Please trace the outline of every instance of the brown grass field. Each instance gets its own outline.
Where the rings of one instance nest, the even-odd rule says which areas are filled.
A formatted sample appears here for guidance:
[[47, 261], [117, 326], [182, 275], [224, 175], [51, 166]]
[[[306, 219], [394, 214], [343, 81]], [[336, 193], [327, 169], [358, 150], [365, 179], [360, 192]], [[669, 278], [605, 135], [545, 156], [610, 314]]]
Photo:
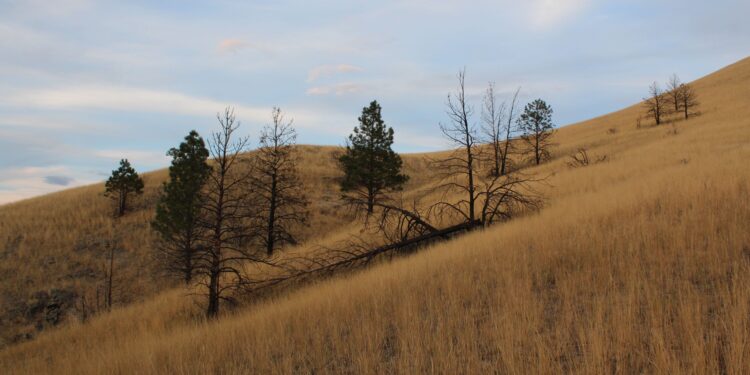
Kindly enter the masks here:
[[[10, 345], [0, 352], [0, 373], [18, 374], [293, 373], [449, 373], [615, 373], [750, 373], [750, 59], [745, 59], [693, 83], [701, 103], [701, 116], [656, 127], [646, 120], [636, 129], [640, 105], [558, 130], [552, 161], [530, 171], [550, 176], [542, 190], [547, 200], [541, 212], [432, 246], [414, 255], [382, 263], [364, 271], [325, 280], [231, 312], [212, 322], [201, 320], [202, 306], [179, 288], [166, 288], [153, 274], [149, 256], [151, 208], [164, 171], [146, 174], [147, 191], [138, 209], [124, 218], [119, 297], [121, 307], [81, 324], [72, 319], [60, 328], [46, 330], [31, 341]], [[76, 276], [76, 270], [91, 268], [96, 275], [102, 256], [97, 252], [96, 239], [114, 230], [101, 186], [90, 186], [0, 207], [0, 244], [6, 243], [0, 258], [0, 272], [4, 309], [35, 291], [54, 287], [94, 285], [97, 277]], [[314, 202], [312, 224], [305, 232], [305, 244], [323, 243], [359, 230], [337, 206], [336, 173], [330, 154], [336, 149], [304, 146], [304, 180]], [[406, 191], [416, 191], [431, 183], [423, 155], [404, 155], [408, 174], [413, 176]], [[593, 155], [608, 156], [606, 162], [576, 169], [566, 167], [567, 156], [583, 146]], [[24, 321], [2, 322], [20, 332], [33, 329]]]

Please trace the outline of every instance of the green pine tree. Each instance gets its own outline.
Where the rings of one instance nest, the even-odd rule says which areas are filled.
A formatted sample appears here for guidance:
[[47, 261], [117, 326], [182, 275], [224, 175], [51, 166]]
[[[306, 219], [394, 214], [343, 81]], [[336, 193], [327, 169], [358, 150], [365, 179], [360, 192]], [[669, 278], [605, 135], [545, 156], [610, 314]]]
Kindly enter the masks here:
[[119, 168], [112, 171], [112, 174], [105, 184], [105, 195], [116, 201], [116, 213], [119, 218], [124, 215], [127, 208], [128, 196], [132, 194], [143, 194], [144, 183], [136, 171], [132, 167], [127, 159], [121, 159]]
[[156, 215], [152, 225], [153, 229], [159, 234], [160, 240], [158, 248], [164, 268], [167, 272], [181, 276], [187, 284], [192, 280], [194, 266], [193, 259], [202, 231], [198, 221], [202, 204], [201, 191], [209, 174], [211, 169], [207, 162], [209, 154], [204, 141], [194, 129], [184, 139], [178, 148], [171, 148], [166, 155], [173, 157], [169, 172], [169, 180], [164, 183], [162, 193], [156, 207]]
[[402, 161], [399, 155], [390, 148], [393, 143], [394, 133], [392, 128], [386, 126], [381, 116], [381, 108], [377, 101], [372, 101], [368, 107], [363, 108], [362, 114], [359, 118], [359, 125], [350, 136], [346, 151], [338, 160], [344, 173], [344, 177], [341, 182], [341, 191], [354, 194], [354, 199], [366, 202], [368, 215], [373, 212], [374, 205], [386, 191], [400, 189], [409, 177], [401, 173]]
[[522, 132], [521, 139], [527, 146], [527, 153], [531, 154], [531, 160], [537, 165], [550, 157], [549, 146], [551, 146], [549, 139], [554, 133], [554, 126], [552, 122], [552, 109], [543, 99], [537, 99], [527, 105], [518, 120], [519, 128]]

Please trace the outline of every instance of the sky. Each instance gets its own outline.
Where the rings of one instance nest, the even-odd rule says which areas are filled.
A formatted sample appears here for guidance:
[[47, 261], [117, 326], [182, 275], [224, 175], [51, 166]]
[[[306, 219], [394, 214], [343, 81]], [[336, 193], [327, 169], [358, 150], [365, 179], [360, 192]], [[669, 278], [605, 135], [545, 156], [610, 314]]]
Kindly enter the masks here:
[[192, 128], [205, 136], [217, 127], [216, 113], [229, 105], [235, 107], [241, 133], [257, 138], [260, 128], [271, 120], [271, 109], [278, 105], [295, 123], [301, 144], [343, 145], [363, 107], [375, 99], [382, 104], [384, 121], [396, 131], [394, 148], [401, 153], [445, 149], [446, 145], [436, 129], [445, 118], [446, 95], [455, 89], [457, 71], [466, 68], [467, 94], [478, 111], [487, 82], [494, 82], [502, 100], [520, 86], [522, 103], [541, 97], [553, 107], [555, 125], [562, 126], [617, 110], [641, 100], [653, 80], [663, 82], [674, 72], [684, 81], [693, 80], [750, 55], [750, 1], [635, 0], [625, 1], [581, 0], [448, 0], [356, 1], [336, 0], [188, 1], [0, 0], [0, 204], [106, 179], [121, 158], [128, 158], [139, 172], [168, 167], [167, 149], [176, 146]]

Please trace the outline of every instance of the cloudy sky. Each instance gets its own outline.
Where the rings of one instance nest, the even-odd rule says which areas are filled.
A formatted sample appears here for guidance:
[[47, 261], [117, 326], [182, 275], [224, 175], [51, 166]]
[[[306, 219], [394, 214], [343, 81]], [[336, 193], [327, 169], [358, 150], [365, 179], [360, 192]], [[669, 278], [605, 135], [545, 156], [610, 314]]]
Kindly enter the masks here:
[[651, 81], [664, 79], [674, 71], [684, 80], [694, 79], [747, 56], [750, 45], [750, 3], [746, 0], [691, 1], [661, 0], [602, 1], [594, 0], [443, 0], [362, 1], [330, 0], [184, 1], [0, 0], [0, 204], [105, 179], [120, 158], [128, 157], [138, 170], [145, 171], [168, 166], [165, 150], [177, 144], [191, 128], [206, 135], [215, 125], [215, 113], [227, 105], [235, 106], [245, 134], [255, 135], [269, 119], [272, 106], [279, 106], [295, 120], [301, 144], [341, 144], [356, 122], [361, 108], [374, 98], [382, 103], [385, 121], [396, 130], [398, 152], [437, 150], [445, 146], [436, 133], [437, 123], [445, 119], [443, 107], [447, 93], [455, 87], [455, 72], [466, 66], [468, 91], [476, 102], [488, 81], [495, 81], [503, 96], [521, 85], [524, 101], [541, 96], [554, 107], [556, 123], [561, 126], [618, 109], [638, 101]]

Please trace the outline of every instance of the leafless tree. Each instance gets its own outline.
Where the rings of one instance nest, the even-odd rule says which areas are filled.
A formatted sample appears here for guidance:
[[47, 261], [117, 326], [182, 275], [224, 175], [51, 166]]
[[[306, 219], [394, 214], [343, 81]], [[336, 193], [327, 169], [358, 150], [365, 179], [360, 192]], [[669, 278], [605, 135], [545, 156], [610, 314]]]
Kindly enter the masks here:
[[465, 90], [465, 68], [458, 73], [458, 87], [455, 95], [448, 95], [446, 104], [447, 108], [446, 112], [449, 118], [449, 123], [439, 123], [440, 129], [444, 136], [451, 142], [455, 149], [449, 157], [433, 161], [437, 172], [443, 182], [440, 187], [446, 191], [459, 191], [465, 194], [464, 198], [455, 203], [441, 202], [440, 209], [447, 209], [457, 214], [473, 225], [477, 222], [475, 210], [478, 186], [476, 180], [481, 148], [477, 145], [478, 137], [476, 128], [471, 122], [471, 117], [473, 113], [473, 109], [467, 101]]
[[[431, 211], [439, 216], [454, 215], [461, 219], [462, 223], [470, 227], [487, 226], [497, 221], [509, 218], [522, 207], [528, 208], [537, 207], [540, 201], [530, 185], [538, 179], [517, 173], [511, 174], [507, 170], [503, 174], [501, 162], [501, 173], [481, 174], [481, 166], [486, 158], [478, 144], [475, 127], [471, 123], [472, 108], [467, 102], [465, 92], [465, 70], [458, 73], [459, 86], [454, 96], [448, 95], [447, 112], [451, 123], [439, 125], [446, 138], [456, 146], [455, 151], [446, 158], [435, 161], [436, 170], [442, 182], [437, 188], [445, 191], [443, 198], [431, 207]], [[485, 113], [491, 113], [493, 94], [485, 95]], [[455, 201], [447, 198], [450, 192], [458, 192], [463, 197]], [[497, 124], [497, 119], [495, 115], [492, 123]], [[495, 163], [490, 163], [491, 168], [497, 167]], [[510, 137], [508, 131], [506, 127], [506, 137]], [[513, 101], [514, 106], [518, 91]], [[508, 115], [512, 119], [512, 112]]]
[[676, 74], [672, 74], [667, 82], [667, 86], [666, 97], [669, 101], [670, 105], [674, 107], [674, 113], [680, 112], [681, 104], [682, 103], [681, 96], [681, 86], [682, 84], [679, 78]]
[[502, 176], [507, 174], [510, 168], [512, 168], [510, 156], [511, 152], [513, 152], [512, 139], [513, 124], [516, 119], [516, 109], [518, 96], [522, 87], [518, 87], [514, 94], [509, 107], [508, 108], [508, 115], [506, 119], [506, 123], [504, 128], [505, 134], [504, 148], [502, 154], [500, 174]]
[[304, 224], [307, 218], [307, 212], [306, 207], [308, 203], [305, 197], [302, 183], [298, 175], [297, 166], [298, 159], [295, 148], [296, 134], [292, 120], [287, 121], [279, 108], [274, 108], [272, 112], [272, 124], [264, 126], [260, 138], [260, 146], [254, 159], [255, 166], [250, 183], [252, 188], [257, 195], [257, 203], [258, 227], [261, 233], [259, 238], [268, 256], [272, 255], [275, 249], [286, 244], [295, 244], [296, 240], [293, 234], [295, 227]]
[[226, 295], [240, 287], [246, 277], [244, 262], [260, 262], [269, 263], [257, 254], [256, 248], [247, 246], [248, 238], [258, 234], [252, 226], [252, 220], [255, 215], [253, 198], [255, 194], [248, 188], [252, 171], [242, 157], [248, 143], [248, 138], [235, 135], [240, 124], [236, 120], [233, 108], [228, 107], [221, 113], [217, 114], [220, 129], [213, 133], [207, 145], [213, 160], [213, 167], [206, 183], [200, 222], [206, 229], [204, 241], [205, 245], [196, 250], [194, 264], [195, 280], [201, 286], [207, 289], [208, 301], [207, 316], [211, 318], [218, 316], [221, 301], [232, 299]]
[[[406, 200], [401, 196], [387, 195], [372, 203], [365, 196], [345, 196], [346, 203], [355, 206], [355, 211], [363, 210], [373, 204], [377, 215], [368, 217], [367, 225], [382, 236], [369, 239], [355, 238], [344, 241], [334, 246], [322, 247], [306, 256], [287, 258], [278, 265], [282, 271], [269, 276], [246, 280], [245, 284], [249, 292], [260, 293], [267, 288], [283, 285], [366, 265], [384, 255], [415, 251], [426, 244], [445, 239], [481, 226], [488, 226], [511, 218], [517, 214], [538, 208], [543, 201], [532, 185], [542, 180], [515, 171], [502, 175], [494, 176], [481, 166], [482, 157], [477, 140], [476, 130], [471, 123], [472, 110], [465, 95], [465, 74], [462, 70], [458, 75], [459, 85], [456, 93], [448, 97], [447, 106], [450, 123], [439, 125], [445, 136], [458, 148], [446, 158], [432, 161], [442, 182], [438, 188], [444, 190], [443, 199], [433, 204], [421, 204], [420, 193]], [[458, 193], [457, 197], [448, 192]]]
[[499, 176], [501, 172], [501, 166], [504, 157], [503, 154], [504, 149], [502, 144], [505, 132], [503, 128], [505, 113], [505, 102], [498, 104], [495, 94], [494, 82], [490, 82], [486, 90], [483, 100], [482, 115], [481, 113], [482, 123], [482, 132], [486, 139], [492, 149], [492, 168], [490, 172], [492, 176]]
[[654, 118], [656, 125], [660, 125], [662, 121], [662, 116], [666, 115], [666, 100], [662, 91], [656, 81], [649, 87], [649, 97], [644, 98], [644, 106], [649, 116]]
[[606, 161], [607, 157], [606, 155], [598, 157], [592, 158], [589, 157], [588, 152], [585, 148], [579, 148], [577, 152], [569, 157], [572, 159], [567, 163], [570, 168], [574, 168], [587, 166], [591, 164], [594, 164]]
[[697, 97], [694, 90], [690, 84], [681, 84], [678, 89], [680, 102], [680, 107], [683, 113], [686, 120], [690, 117], [689, 116], [697, 114], [695, 108], [699, 106], [699, 102], [697, 101]]

